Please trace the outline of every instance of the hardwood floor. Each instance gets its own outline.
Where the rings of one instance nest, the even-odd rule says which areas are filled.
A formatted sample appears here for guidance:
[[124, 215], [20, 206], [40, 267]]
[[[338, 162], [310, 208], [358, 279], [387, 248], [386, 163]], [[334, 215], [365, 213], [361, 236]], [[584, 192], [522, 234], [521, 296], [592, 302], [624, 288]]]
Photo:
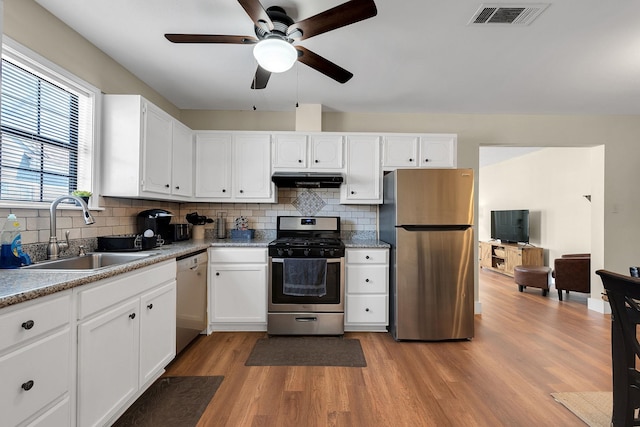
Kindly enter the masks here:
[[484, 312], [475, 319], [475, 338], [470, 341], [448, 342], [396, 342], [386, 333], [346, 333], [346, 337], [360, 339], [367, 362], [367, 368], [305, 367], [245, 367], [244, 363], [254, 344], [265, 333], [218, 333], [199, 338], [168, 367], [166, 375], [224, 375], [224, 380], [197, 426], [518, 426], [584, 426], [582, 422], [550, 396], [551, 391], [611, 391], [610, 316], [587, 310], [587, 295], [572, 293], [561, 303], [554, 289], [544, 298], [539, 289], [527, 289], [521, 294], [510, 277], [480, 270], [480, 299]]

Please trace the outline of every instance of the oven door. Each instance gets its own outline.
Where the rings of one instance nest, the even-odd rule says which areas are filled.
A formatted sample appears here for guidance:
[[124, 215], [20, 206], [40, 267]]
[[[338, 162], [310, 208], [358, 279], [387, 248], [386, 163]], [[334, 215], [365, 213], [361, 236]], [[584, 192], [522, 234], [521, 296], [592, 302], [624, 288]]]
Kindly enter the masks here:
[[344, 312], [344, 258], [330, 258], [326, 259], [327, 263], [326, 282], [326, 295], [321, 297], [315, 296], [293, 296], [284, 294], [284, 258], [270, 258], [269, 289], [269, 301], [268, 308], [270, 312], [289, 312], [293, 311], [304, 312]]

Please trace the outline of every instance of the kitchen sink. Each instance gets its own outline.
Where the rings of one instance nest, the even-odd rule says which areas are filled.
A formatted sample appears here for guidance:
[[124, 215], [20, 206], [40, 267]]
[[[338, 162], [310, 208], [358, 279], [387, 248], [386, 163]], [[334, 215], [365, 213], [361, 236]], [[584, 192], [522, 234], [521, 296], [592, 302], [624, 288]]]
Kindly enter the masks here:
[[68, 270], [72, 271], [81, 270], [93, 270], [122, 264], [146, 258], [157, 253], [112, 253], [89, 253], [85, 255], [62, 259], [37, 263], [22, 268], [25, 269], [52, 270]]

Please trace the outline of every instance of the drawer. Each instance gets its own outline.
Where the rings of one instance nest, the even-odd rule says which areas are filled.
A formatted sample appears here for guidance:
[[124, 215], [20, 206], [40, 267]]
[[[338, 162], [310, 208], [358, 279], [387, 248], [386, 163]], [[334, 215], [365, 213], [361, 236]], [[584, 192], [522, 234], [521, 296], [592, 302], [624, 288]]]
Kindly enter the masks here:
[[211, 264], [216, 263], [241, 263], [248, 264], [252, 263], [261, 264], [266, 264], [268, 259], [267, 254], [267, 248], [247, 248], [226, 247], [222, 248], [209, 248], [209, 261]]
[[346, 269], [346, 292], [350, 294], [353, 293], [387, 293], [387, 286], [389, 274], [389, 268], [385, 265], [348, 265]]
[[0, 352], [13, 346], [69, 323], [70, 319], [70, 303], [71, 291], [65, 291], [12, 306], [0, 310]]
[[346, 323], [378, 323], [387, 325], [387, 299], [386, 295], [348, 295], [346, 299]]
[[388, 264], [389, 251], [386, 249], [346, 249], [346, 263], [348, 264], [352, 263], [375, 264]]
[[71, 419], [70, 398], [67, 397], [59, 402], [36, 419], [30, 422], [26, 427], [35, 427], [58, 426], [71, 426]]
[[[23, 421], [69, 391], [70, 369], [70, 327], [19, 349], [0, 358], [0, 408], [3, 415], [3, 425], [15, 425]], [[28, 390], [22, 389], [29, 381], [33, 381], [32, 387]]]
[[116, 277], [111, 279], [105, 279], [94, 284], [79, 288], [78, 297], [78, 319], [82, 319], [88, 316], [112, 305], [130, 298], [164, 283], [175, 281], [176, 277], [176, 264], [175, 260], [170, 260], [128, 273]]

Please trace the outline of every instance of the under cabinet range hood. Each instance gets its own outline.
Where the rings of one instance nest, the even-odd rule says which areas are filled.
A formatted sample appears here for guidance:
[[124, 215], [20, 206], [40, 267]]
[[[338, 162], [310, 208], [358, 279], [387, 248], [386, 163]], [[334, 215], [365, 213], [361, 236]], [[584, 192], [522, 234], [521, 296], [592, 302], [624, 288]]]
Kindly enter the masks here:
[[272, 176], [272, 181], [280, 188], [339, 188], [344, 181], [343, 175], [336, 173], [301, 172], [275, 172]]

